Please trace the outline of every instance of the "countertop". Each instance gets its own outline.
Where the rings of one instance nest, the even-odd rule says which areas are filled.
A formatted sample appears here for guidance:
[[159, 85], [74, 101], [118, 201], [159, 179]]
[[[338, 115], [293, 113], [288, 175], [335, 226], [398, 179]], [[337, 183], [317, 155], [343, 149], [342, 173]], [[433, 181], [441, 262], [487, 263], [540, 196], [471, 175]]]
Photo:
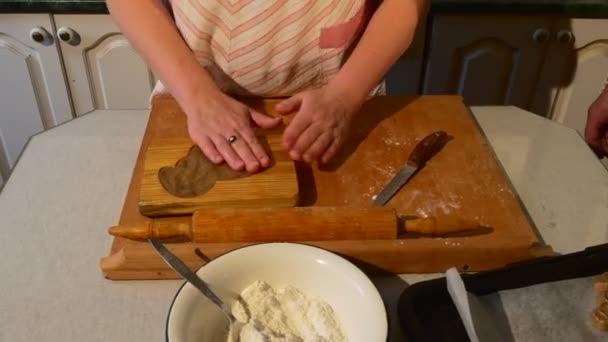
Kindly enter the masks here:
[[[608, 2], [604, 0], [431, 0], [431, 12], [460, 12], [464, 13], [481, 12], [530, 14], [540, 14], [545, 15], [549, 14], [564, 15], [576, 17], [608, 17]], [[0, 12], [13, 13], [95, 13], [101, 14], [108, 12], [104, 0], [0, 0]]]
[[[148, 110], [131, 111], [95, 111], [36, 136], [31, 139], [0, 194], [0, 249], [2, 253], [0, 291], [0, 341], [162, 341], [169, 306], [182, 281], [174, 280], [144, 281], [113, 281], [103, 278], [99, 265], [100, 258], [108, 254], [112, 240], [106, 229], [117, 223], [148, 117]], [[560, 253], [570, 253], [590, 246], [608, 242], [608, 173], [575, 131], [514, 107], [473, 107], [472, 111], [526, 207], [543, 240]], [[390, 342], [402, 341], [396, 310], [398, 297], [409, 284], [436, 277], [442, 274], [403, 274], [371, 278], [380, 291], [388, 310], [391, 330]], [[532, 340], [526, 325], [533, 320], [511, 320], [511, 333], [516, 341]], [[556, 324], [542, 310], [536, 314], [544, 329], [555, 333]], [[524, 291], [510, 296], [524, 300], [533, 295]], [[569, 286], [559, 290], [559, 296], [566, 296]], [[548, 302], [544, 299], [533, 306], [537, 309]], [[578, 289], [591, 287], [580, 283]]]

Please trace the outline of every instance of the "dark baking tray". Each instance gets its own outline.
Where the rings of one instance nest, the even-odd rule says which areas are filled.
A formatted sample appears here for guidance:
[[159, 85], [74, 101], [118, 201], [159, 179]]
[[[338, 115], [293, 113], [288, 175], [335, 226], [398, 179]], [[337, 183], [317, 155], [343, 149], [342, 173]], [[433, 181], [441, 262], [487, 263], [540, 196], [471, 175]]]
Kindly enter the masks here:
[[[477, 295], [485, 295], [500, 291], [525, 287], [543, 283], [594, 276], [608, 271], [608, 243], [587, 248], [579, 252], [557, 256], [544, 257], [509, 265], [499, 269], [475, 274], [461, 274], [467, 291]], [[414, 284], [406, 289], [399, 298], [398, 307], [399, 318], [406, 340], [412, 342], [432, 341], [437, 342], [448, 341], [452, 342], [469, 341], [464, 327], [447, 289], [445, 277]]]

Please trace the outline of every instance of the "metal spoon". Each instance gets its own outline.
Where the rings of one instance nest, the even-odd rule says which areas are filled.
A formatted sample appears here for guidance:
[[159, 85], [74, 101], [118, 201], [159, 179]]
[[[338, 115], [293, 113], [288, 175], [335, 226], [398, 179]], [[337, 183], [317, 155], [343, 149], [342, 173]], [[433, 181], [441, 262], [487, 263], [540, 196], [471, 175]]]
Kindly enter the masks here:
[[186, 280], [196, 288], [204, 295], [220, 308], [228, 318], [230, 322], [231, 331], [233, 332], [232, 337], [232, 341], [237, 341], [242, 327], [244, 323], [238, 321], [233, 315], [228, 307], [210, 288], [206, 282], [205, 282], [190, 270], [188, 266], [172, 253], [161, 243], [157, 240], [153, 238], [147, 239], [150, 243], [157, 251], [166, 263]]

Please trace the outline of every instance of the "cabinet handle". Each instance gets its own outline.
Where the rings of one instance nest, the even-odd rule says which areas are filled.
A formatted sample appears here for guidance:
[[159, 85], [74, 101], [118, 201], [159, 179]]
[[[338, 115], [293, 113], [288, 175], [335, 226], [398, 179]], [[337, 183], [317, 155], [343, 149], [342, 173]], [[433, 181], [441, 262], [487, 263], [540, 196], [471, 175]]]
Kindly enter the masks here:
[[538, 43], [544, 43], [548, 40], [549, 36], [549, 31], [545, 28], [539, 28], [535, 30], [532, 37], [534, 41], [535, 41]]
[[62, 27], [57, 30], [57, 36], [63, 41], [73, 46], [75, 46], [79, 45], [81, 40], [80, 36], [77, 32], [72, 29], [68, 27]]
[[569, 30], [561, 30], [557, 32], [556, 36], [558, 41], [563, 44], [569, 44], [573, 42], [574, 38], [574, 37], [571, 31]]
[[30, 36], [32, 40], [43, 45], [50, 45], [54, 42], [52, 36], [45, 28], [41, 27], [34, 27], [30, 32]]

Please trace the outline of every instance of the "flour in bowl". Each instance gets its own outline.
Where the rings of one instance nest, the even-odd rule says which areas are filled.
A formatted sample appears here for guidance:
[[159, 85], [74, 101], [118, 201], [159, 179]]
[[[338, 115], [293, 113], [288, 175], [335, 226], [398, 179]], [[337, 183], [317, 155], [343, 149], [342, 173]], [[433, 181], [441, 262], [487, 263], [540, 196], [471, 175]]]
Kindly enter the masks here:
[[240, 296], [240, 300], [235, 303], [232, 308], [233, 314], [238, 321], [245, 323], [240, 332], [231, 331], [227, 341], [232, 341], [232, 334], [239, 334], [239, 342], [347, 342], [338, 321], [330, 305], [324, 302], [306, 295], [293, 286], [286, 286], [275, 290], [268, 284], [262, 281], [256, 281], [245, 289]]

